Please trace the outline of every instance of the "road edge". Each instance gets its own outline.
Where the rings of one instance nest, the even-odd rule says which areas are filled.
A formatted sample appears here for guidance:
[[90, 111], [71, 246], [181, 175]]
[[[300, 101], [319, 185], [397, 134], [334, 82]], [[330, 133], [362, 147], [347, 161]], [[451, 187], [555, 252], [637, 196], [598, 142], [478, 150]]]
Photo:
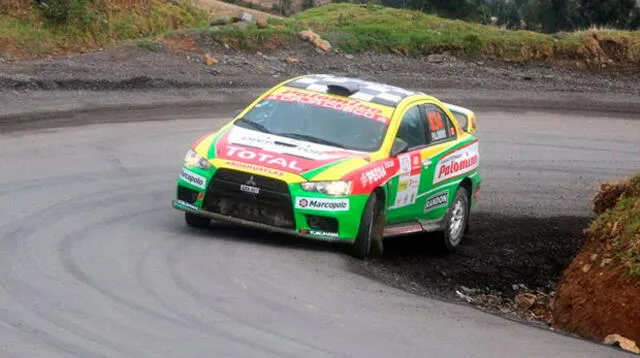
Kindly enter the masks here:
[[[207, 114], [213, 108], [217, 110], [228, 109], [230, 114], [233, 109], [244, 107], [267, 88], [248, 88], [239, 93], [220, 91], [219, 95], [207, 98], [185, 99], [169, 101], [136, 103], [128, 102], [119, 102], [108, 104], [84, 104], [75, 108], [56, 110], [44, 109], [5, 114], [0, 114], [0, 130], [5, 131], [27, 130], [39, 128], [75, 126], [94, 124], [179, 119]], [[511, 93], [504, 91], [442, 89], [429, 91], [444, 102], [451, 102], [477, 110], [499, 110], [517, 113], [527, 111], [560, 112], [570, 112], [588, 116], [592, 115], [599, 116], [603, 115], [633, 119], [640, 119], [640, 101], [628, 100], [617, 96], [595, 93], [574, 92], [568, 93], [542, 92], [527, 92]], [[188, 112], [189, 116], [184, 115]]]

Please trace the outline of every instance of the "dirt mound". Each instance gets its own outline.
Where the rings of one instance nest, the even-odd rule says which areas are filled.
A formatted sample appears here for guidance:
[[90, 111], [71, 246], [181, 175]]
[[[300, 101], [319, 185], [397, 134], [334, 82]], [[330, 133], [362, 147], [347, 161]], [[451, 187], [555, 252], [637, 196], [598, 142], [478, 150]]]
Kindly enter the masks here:
[[578, 334], [584, 337], [601, 341], [611, 334], [618, 334], [640, 343], [640, 245], [640, 173], [626, 181], [603, 185], [594, 202], [594, 211], [599, 214], [592, 222], [586, 233], [585, 245], [566, 271], [559, 285], [554, 306], [554, 326]]

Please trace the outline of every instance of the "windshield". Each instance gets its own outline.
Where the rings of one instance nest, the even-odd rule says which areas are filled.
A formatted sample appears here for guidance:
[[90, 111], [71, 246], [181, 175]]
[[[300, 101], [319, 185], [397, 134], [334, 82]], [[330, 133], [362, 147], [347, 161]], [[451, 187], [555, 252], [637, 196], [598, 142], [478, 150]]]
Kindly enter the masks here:
[[379, 149], [385, 136], [388, 120], [378, 114], [379, 110], [351, 100], [336, 99], [322, 94], [318, 95], [312, 94], [313, 100], [306, 101], [298, 95], [309, 95], [304, 92], [299, 92], [297, 97], [288, 97], [281, 95], [273, 95], [260, 102], [242, 118], [234, 123], [238, 126], [272, 134], [356, 151], [371, 152]]

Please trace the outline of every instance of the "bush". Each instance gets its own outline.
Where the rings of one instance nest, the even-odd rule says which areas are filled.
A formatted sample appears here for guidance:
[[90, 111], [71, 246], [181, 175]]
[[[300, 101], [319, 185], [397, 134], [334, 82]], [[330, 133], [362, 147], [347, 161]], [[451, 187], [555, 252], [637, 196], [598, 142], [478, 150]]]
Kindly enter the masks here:
[[86, 14], [88, 10], [88, 4], [89, 0], [48, 0], [44, 6], [43, 4], [43, 14], [51, 22], [61, 25], [70, 23], [70, 19], [79, 18], [83, 18]]

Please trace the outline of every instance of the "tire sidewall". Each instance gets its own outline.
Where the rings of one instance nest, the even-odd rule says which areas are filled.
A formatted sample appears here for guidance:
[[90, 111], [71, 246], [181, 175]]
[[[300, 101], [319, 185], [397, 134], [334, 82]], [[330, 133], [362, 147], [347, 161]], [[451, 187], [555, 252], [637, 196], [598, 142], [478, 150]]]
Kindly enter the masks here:
[[[380, 203], [374, 192], [369, 198], [363, 212], [360, 226], [357, 237], [353, 244], [352, 250], [352, 254], [357, 257], [363, 259], [369, 256], [373, 253], [377, 254], [381, 254], [382, 247], [381, 242], [374, 242], [375, 234], [377, 233], [374, 232], [376, 221], [382, 217], [381, 212]], [[383, 240], [380, 237], [379, 240]]]
[[[470, 210], [468, 190], [464, 187], [459, 187], [456, 192], [454, 199], [449, 209], [445, 218], [446, 222], [442, 236], [443, 244], [447, 250], [454, 250], [460, 245], [464, 237], [468, 225]], [[451, 220], [455, 206], [458, 201], [462, 201], [464, 209], [463, 227], [459, 233], [459, 238], [456, 243], [451, 236], [450, 230]]]

